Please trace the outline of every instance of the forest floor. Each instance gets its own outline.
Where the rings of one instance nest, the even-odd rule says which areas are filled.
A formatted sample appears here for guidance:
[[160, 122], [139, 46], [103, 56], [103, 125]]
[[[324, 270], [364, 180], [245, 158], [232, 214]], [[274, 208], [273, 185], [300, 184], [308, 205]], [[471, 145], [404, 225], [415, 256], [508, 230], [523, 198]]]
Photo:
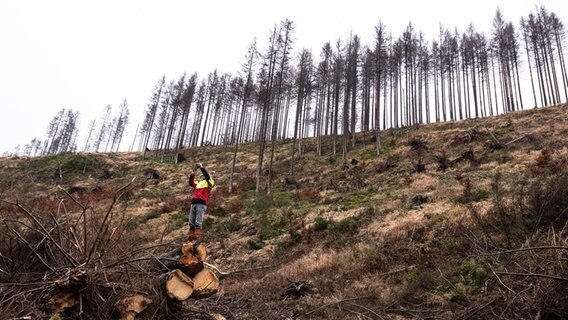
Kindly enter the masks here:
[[[0, 158], [0, 210], [3, 221], [21, 219], [22, 209], [42, 215], [80, 214], [81, 208], [73, 202], [89, 204], [94, 217], [110, 208], [128, 224], [121, 240], [121, 253], [141, 247], [179, 246], [186, 240], [188, 207], [191, 194], [187, 179], [193, 164], [199, 161], [214, 172], [216, 181], [204, 223], [208, 262], [223, 271], [220, 291], [209, 299], [185, 301], [181, 307], [197, 319], [210, 319], [213, 313], [229, 319], [558, 319], [568, 318], [568, 110], [567, 104], [487, 118], [424, 125], [414, 128], [392, 129], [381, 132], [381, 153], [377, 155], [373, 133], [358, 133], [356, 144], [345, 157], [327, 154], [329, 139], [323, 138], [323, 157], [316, 154], [316, 139], [305, 139], [303, 154], [295, 154], [291, 176], [293, 141], [279, 141], [276, 145], [272, 192], [266, 195], [267, 174], [261, 178], [261, 192], [255, 192], [258, 145], [250, 142], [239, 147], [231, 194], [229, 190], [233, 147], [202, 147], [183, 150], [184, 161], [175, 165], [170, 154], [158, 155], [151, 152], [145, 161], [140, 153], [92, 154], [65, 154], [32, 158]], [[4, 232], [0, 258], [1, 284], [15, 281], [18, 270], [12, 243]], [[162, 309], [148, 307], [138, 318], [169, 318]], [[90, 318], [86, 313], [68, 312], [69, 318]], [[113, 198], [124, 185], [126, 191], [113, 203]]]

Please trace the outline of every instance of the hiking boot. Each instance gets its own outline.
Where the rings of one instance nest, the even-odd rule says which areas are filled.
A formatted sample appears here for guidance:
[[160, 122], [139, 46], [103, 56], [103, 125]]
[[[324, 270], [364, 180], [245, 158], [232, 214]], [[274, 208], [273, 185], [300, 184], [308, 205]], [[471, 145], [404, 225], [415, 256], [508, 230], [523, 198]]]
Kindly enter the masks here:
[[196, 228], [195, 227], [193, 241], [194, 239], [193, 246], [193, 251], [196, 252], [198, 245], [203, 242], [202, 235], [202, 229], [200, 228]]
[[188, 236], [188, 241], [191, 241], [189, 242], [196, 240], [196, 231], [194, 227], [190, 227], [189, 229]]

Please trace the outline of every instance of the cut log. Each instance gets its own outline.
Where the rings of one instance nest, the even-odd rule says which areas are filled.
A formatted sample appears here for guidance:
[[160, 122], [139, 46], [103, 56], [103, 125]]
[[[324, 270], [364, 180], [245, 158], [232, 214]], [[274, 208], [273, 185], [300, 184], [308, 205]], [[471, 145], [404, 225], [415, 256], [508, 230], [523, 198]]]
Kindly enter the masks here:
[[136, 316], [146, 309], [146, 308], [152, 301], [151, 299], [147, 298], [142, 295], [138, 294], [139, 295], [129, 296], [120, 300], [118, 304], [118, 309], [121, 315], [121, 320], [135, 320]]
[[188, 276], [179, 269], [175, 269], [169, 273], [166, 279], [166, 292], [169, 297], [175, 299], [179, 301], [183, 301], [187, 299], [192, 295], [194, 286], [194, 281]]
[[209, 268], [205, 268], [197, 274], [193, 279], [193, 293], [191, 294], [191, 298], [196, 299], [201, 299], [209, 297], [213, 295], [218, 292], [219, 284], [219, 280], [215, 273]]
[[203, 270], [203, 263], [206, 259], [207, 255], [205, 246], [201, 242], [194, 250], [193, 245], [190, 241], [189, 243], [182, 244], [182, 252], [183, 256], [180, 258], [180, 262], [182, 265], [185, 272], [190, 276], [194, 276], [202, 270]]

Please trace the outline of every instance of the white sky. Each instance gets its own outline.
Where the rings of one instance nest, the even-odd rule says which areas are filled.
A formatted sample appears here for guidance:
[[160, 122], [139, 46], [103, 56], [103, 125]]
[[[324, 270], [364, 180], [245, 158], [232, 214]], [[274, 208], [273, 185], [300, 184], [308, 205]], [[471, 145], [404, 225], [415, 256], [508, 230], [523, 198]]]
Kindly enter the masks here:
[[398, 0], [390, 1], [368, 0], [294, 0], [280, 1], [258, 0], [210, 0], [202, 1], [180, 0], [0, 0], [0, 105], [2, 120], [0, 124], [0, 153], [13, 150], [16, 145], [24, 145], [34, 138], [45, 139], [48, 123], [60, 108], [78, 110], [81, 114], [78, 146], [82, 151], [88, 123], [94, 119], [99, 119], [105, 106], [110, 104], [115, 110], [124, 99], [128, 100], [131, 116], [122, 147], [130, 146], [137, 123], [141, 121], [153, 87], [163, 74], [167, 80], [177, 80], [186, 70], [189, 74], [197, 72], [201, 79], [214, 70], [236, 73], [244, 59], [247, 47], [256, 36], [260, 51], [265, 47], [271, 28], [287, 17], [296, 24], [294, 52], [310, 47], [317, 58], [323, 44], [328, 41], [345, 40], [351, 32], [360, 36], [363, 45], [372, 45], [374, 26], [381, 20], [397, 38], [411, 20], [417, 31], [423, 31], [428, 42], [437, 36], [440, 25], [463, 32], [470, 23], [488, 35], [496, 8], [501, 8], [507, 21], [513, 21], [518, 27], [518, 21], [541, 5], [554, 12], [568, 25], [568, 0], [482, 0], [472, 1], [450, 0]]

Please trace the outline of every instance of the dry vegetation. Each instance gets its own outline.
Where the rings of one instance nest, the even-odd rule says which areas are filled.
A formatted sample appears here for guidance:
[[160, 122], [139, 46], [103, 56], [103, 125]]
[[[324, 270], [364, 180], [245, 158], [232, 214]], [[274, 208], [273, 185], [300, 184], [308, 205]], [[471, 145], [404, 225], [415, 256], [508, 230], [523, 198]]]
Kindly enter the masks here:
[[[272, 195], [255, 194], [254, 184], [256, 144], [242, 145], [232, 194], [228, 194], [231, 147], [209, 147], [184, 152], [185, 161], [177, 165], [166, 159], [141, 160], [141, 154], [63, 154], [38, 158], [0, 158], [0, 211], [2, 216], [0, 255], [0, 306], [4, 317], [68, 319], [114, 318], [121, 309], [115, 303], [129, 294], [141, 294], [151, 300], [138, 319], [212, 319], [215, 313], [230, 319], [563, 319], [568, 317], [568, 109], [565, 105], [509, 114], [498, 117], [428, 125], [419, 128], [391, 130], [382, 133], [383, 153], [377, 157], [368, 134], [350, 153], [346, 162], [335, 156], [316, 157], [314, 141], [307, 141], [306, 153], [297, 159], [294, 176], [288, 176], [291, 150], [290, 142], [280, 143], [276, 158], [279, 162], [273, 173], [276, 181]], [[189, 193], [186, 175], [194, 162], [202, 162], [217, 173], [217, 187], [213, 193], [205, 223], [209, 262], [221, 270], [221, 292], [205, 300], [172, 303], [159, 289], [159, 277], [170, 268], [165, 254], [179, 247], [184, 240]], [[49, 299], [73, 289], [81, 297], [78, 306], [61, 308]]]

